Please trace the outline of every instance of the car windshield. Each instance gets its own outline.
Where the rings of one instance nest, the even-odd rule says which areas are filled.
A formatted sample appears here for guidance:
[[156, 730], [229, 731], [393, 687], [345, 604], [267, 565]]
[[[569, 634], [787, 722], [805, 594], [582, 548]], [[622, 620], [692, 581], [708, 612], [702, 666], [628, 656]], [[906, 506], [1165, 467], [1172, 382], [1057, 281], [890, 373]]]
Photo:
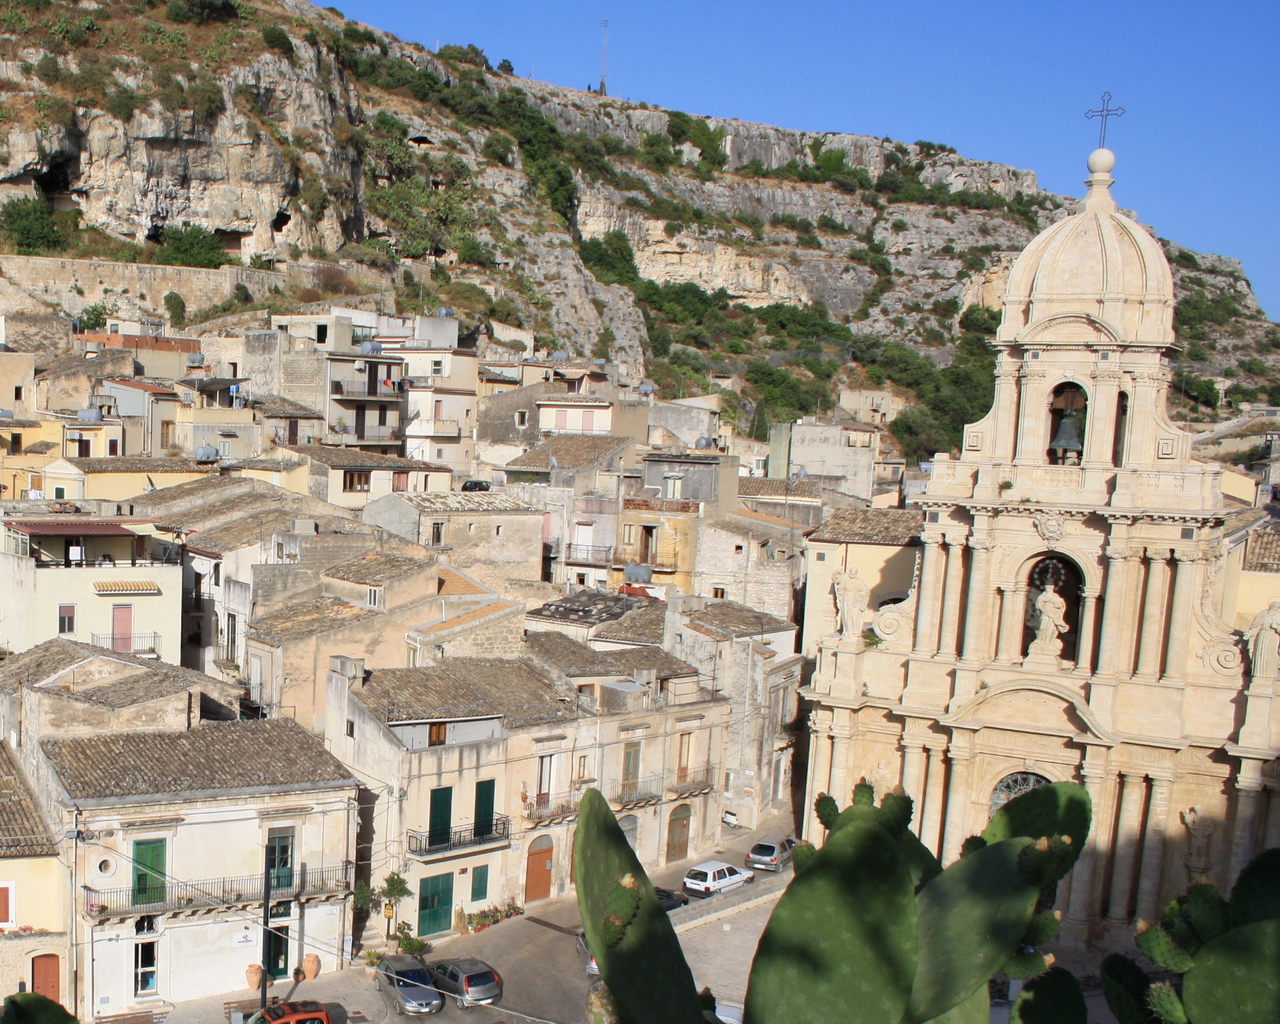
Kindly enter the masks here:
[[706, 871], [697, 869], [694, 869], [689, 871], [686, 877], [691, 881], [700, 882], [705, 882], [708, 876]]
[[773, 844], [757, 843], [751, 849], [751, 855], [762, 857], [770, 857], [775, 856], [776, 848]]
[[494, 984], [497, 980], [491, 971], [484, 971], [467, 976], [468, 987], [481, 987]]
[[430, 986], [430, 981], [428, 975], [423, 969], [410, 969], [396, 973], [397, 983], [399, 987], [418, 986]]

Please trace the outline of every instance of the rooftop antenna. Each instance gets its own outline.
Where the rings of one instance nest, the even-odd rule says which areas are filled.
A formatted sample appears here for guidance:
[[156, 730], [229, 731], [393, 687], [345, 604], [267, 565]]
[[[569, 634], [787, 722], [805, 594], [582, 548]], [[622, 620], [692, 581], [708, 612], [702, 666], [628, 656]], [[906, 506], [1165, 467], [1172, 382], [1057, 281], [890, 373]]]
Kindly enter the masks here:
[[609, 24], [608, 20], [602, 20], [601, 24], [603, 35], [602, 58], [602, 70], [599, 91], [600, 95], [608, 95], [607, 90], [608, 35]]

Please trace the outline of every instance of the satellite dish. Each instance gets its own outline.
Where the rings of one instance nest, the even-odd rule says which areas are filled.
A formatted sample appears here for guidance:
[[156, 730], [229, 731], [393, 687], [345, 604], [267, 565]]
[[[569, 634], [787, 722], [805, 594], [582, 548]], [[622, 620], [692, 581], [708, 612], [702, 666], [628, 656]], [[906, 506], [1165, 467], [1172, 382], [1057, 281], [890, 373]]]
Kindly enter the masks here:
[[656, 387], [651, 383], [644, 383], [639, 386], [638, 390], [640, 394], [645, 394], [645, 395], [654, 393]]
[[807, 479], [809, 475], [806, 469], [802, 466], [796, 470], [794, 475], [795, 479], [800, 480]]
[[549, 469], [558, 469], [558, 461], [555, 456], [551, 456], [549, 460]]

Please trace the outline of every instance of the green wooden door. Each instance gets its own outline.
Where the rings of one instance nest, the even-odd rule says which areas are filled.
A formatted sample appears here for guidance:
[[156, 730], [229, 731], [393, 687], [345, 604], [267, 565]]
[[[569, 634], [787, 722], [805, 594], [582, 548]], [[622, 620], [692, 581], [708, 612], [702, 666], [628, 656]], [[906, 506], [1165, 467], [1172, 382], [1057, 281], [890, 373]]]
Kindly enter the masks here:
[[434, 934], [448, 930], [451, 925], [453, 874], [452, 872], [424, 878], [420, 882], [418, 922], [418, 934], [422, 936]]
[[452, 787], [443, 787], [431, 790], [430, 801], [430, 817], [428, 841], [429, 847], [447, 846], [450, 840], [452, 797]]
[[135, 905], [163, 903], [167, 897], [165, 880], [166, 870], [166, 839], [153, 839], [133, 842], [133, 901]]
[[268, 972], [272, 978], [281, 978], [289, 973], [289, 926], [273, 924], [267, 938], [267, 954]]
[[293, 848], [294, 844], [294, 829], [290, 827], [269, 829], [266, 852], [267, 865], [271, 874], [271, 886], [273, 891], [293, 889], [294, 883]]
[[476, 783], [475, 798], [474, 833], [476, 837], [484, 837], [492, 835], [493, 831], [495, 792], [495, 780], [485, 780]]

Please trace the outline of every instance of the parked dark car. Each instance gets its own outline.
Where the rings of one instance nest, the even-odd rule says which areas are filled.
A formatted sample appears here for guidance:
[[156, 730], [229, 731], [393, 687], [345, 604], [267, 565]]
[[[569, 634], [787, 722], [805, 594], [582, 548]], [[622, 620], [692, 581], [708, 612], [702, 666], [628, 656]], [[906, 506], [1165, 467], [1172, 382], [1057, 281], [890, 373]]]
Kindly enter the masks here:
[[375, 975], [375, 988], [384, 995], [397, 1015], [419, 1015], [439, 1012], [443, 1009], [444, 999], [433, 983], [424, 964], [416, 957], [408, 955], [394, 955], [385, 957], [378, 963]]
[[502, 980], [496, 971], [486, 963], [475, 959], [440, 960], [428, 967], [430, 975], [437, 988], [446, 995], [453, 997], [459, 1009], [477, 1005], [490, 1005], [500, 1002], [503, 994]]
[[655, 887], [655, 893], [663, 910], [668, 912], [688, 904], [690, 898], [682, 892], [675, 892], [666, 888]]
[[464, 482], [461, 487], [461, 491], [467, 492], [482, 491], [491, 491], [491, 482], [482, 480], [472, 479]]

